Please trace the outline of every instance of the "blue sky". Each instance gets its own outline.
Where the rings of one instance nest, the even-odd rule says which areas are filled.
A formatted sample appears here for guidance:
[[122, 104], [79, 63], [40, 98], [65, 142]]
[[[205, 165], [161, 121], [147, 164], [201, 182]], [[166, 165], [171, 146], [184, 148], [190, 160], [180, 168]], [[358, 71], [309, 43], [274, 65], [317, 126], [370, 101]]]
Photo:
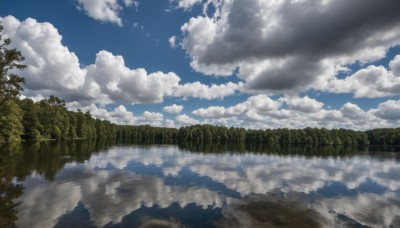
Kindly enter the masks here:
[[0, 4], [0, 20], [5, 29], [5, 33], [13, 39], [13, 46], [20, 50], [26, 58], [27, 70], [18, 73], [25, 77], [27, 82], [23, 96], [38, 100], [54, 94], [66, 100], [68, 108], [89, 111], [96, 117], [121, 124], [145, 124], [173, 127], [198, 123], [204, 123], [252, 128], [292, 128], [315, 127], [363, 129], [400, 126], [400, 16], [396, 10], [400, 5], [397, 1], [387, 0], [378, 1], [368, 0], [341, 1], [325, 0], [281, 0], [277, 1], [237, 0], [74, 0], [54, 1], [2, 0]]

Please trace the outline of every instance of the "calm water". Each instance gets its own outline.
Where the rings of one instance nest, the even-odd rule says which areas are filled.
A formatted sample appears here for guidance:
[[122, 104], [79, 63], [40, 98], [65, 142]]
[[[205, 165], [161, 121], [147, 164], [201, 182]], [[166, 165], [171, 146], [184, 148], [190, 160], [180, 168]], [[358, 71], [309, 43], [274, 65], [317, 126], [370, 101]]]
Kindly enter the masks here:
[[219, 144], [153, 145], [113, 145], [102, 142], [71, 142], [62, 144], [49, 142], [6, 146], [0, 144], [0, 227], [124, 227], [365, 227], [400, 227], [400, 152], [399, 148], [372, 147], [368, 148], [323, 147], [286, 147], [258, 145], [251, 146]]

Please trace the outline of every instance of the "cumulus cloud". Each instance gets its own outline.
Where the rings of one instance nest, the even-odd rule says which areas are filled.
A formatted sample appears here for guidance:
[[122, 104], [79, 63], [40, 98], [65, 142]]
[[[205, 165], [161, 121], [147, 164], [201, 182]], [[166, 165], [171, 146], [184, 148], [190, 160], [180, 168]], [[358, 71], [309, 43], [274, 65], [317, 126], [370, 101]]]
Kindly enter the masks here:
[[344, 118], [348, 118], [354, 120], [364, 120], [367, 118], [367, 114], [359, 107], [355, 104], [348, 102], [341, 107], [340, 111], [341, 113]]
[[192, 113], [195, 115], [199, 116], [203, 118], [217, 118], [225, 116], [226, 111], [225, 107], [219, 106], [212, 106], [205, 109], [206, 108], [201, 108], [193, 111]]
[[168, 40], [169, 44], [171, 48], [175, 48], [176, 46], [176, 36], [171, 36]]
[[[76, 102], [75, 107], [87, 107], [83, 110], [92, 112], [96, 117], [120, 124], [147, 124], [174, 127], [199, 123], [221, 124], [251, 128], [268, 128], [287, 127], [291, 128], [314, 127], [366, 129], [377, 127], [391, 127], [399, 121], [399, 103], [395, 99], [384, 102], [369, 110], [364, 110], [352, 103], [347, 103], [336, 110], [324, 109], [324, 103], [307, 96], [302, 97], [296, 96], [296, 89], [280, 97], [263, 94], [250, 96], [247, 100], [232, 106], [213, 106], [201, 108], [185, 114], [179, 115], [173, 120], [166, 120], [161, 112], [146, 112], [139, 116], [135, 115], [122, 105], [112, 110], [103, 107], [105, 105], [115, 103], [162, 103], [166, 97], [189, 99], [194, 98], [209, 100], [226, 98], [239, 92], [256, 91], [250, 85], [251, 81], [208, 85], [197, 82], [180, 83], [180, 77], [172, 72], [148, 72], [143, 68], [131, 69], [126, 65], [123, 57], [104, 50], [96, 54], [95, 62], [83, 67], [76, 55], [63, 45], [61, 36], [51, 23], [41, 23], [31, 18], [21, 21], [12, 16], [0, 18], [6, 35], [13, 39], [12, 45], [26, 57], [25, 64], [29, 67], [20, 73], [27, 81], [23, 95], [37, 99], [54, 95], [59, 96], [69, 102]], [[353, 93], [357, 97], [380, 97], [400, 95], [400, 54], [386, 66], [368, 66], [342, 79], [332, 77], [321, 84], [325, 91], [336, 93]], [[217, 65], [206, 65], [211, 75], [229, 68], [227, 75], [240, 66], [239, 74], [246, 74], [256, 82], [257, 75], [267, 69], [285, 69], [283, 61], [293, 61], [291, 66], [301, 66], [295, 63], [304, 58], [289, 56], [287, 58], [265, 59], [250, 58], [251, 60], [238, 64], [227, 61]], [[183, 28], [186, 32], [183, 44], [189, 52], [206, 52], [209, 47], [200, 42], [216, 42], [216, 38], [208, 34], [218, 29], [219, 20], [205, 16], [193, 18]], [[362, 53], [363, 59], [338, 54], [341, 66], [335, 65], [333, 59], [323, 58], [320, 72], [335, 72], [346, 69], [344, 64], [354, 61], [369, 61], [382, 54], [374, 49], [373, 53]], [[179, 107], [164, 108], [164, 112], [180, 113]], [[268, 85], [278, 88], [280, 82], [269, 81]], [[224, 19], [223, 10], [222, 4], [219, 12]], [[203, 64], [200, 60], [196, 63], [193, 58], [192, 64]], [[383, 33], [382, 37], [386, 39], [390, 34]], [[297, 84], [296, 79], [286, 79]], [[308, 65], [306, 70], [313, 69], [312, 65]], [[211, 26], [209, 31], [202, 26]], [[302, 72], [293, 68], [292, 72]], [[193, 116], [202, 118], [197, 121]], [[326, 3], [330, 6], [337, 3]], [[309, 10], [314, 10], [313, 5]], [[283, 73], [279, 78], [284, 78]], [[375, 36], [371, 36], [373, 41]]]
[[64, 90], [66, 89], [75, 90], [84, 85], [86, 70], [80, 68], [78, 57], [66, 47], [61, 44], [62, 37], [51, 23], [38, 23], [35, 19], [29, 18], [22, 22], [12, 16], [8, 16], [3, 18], [0, 17], [5, 33], [12, 38], [12, 45], [21, 51], [26, 60], [24, 63], [29, 67], [20, 73], [27, 81], [26, 88], [32, 90], [45, 90], [51, 88], [55, 90]]
[[203, 118], [214, 118], [227, 117], [238, 116], [252, 109], [256, 110], [261, 113], [265, 113], [271, 111], [276, 111], [280, 106], [282, 102], [272, 100], [272, 99], [265, 95], [258, 95], [248, 98], [245, 102], [237, 104], [237, 105], [226, 108], [221, 106], [212, 106], [207, 108], [203, 108], [193, 111], [192, 113]]
[[400, 16], [395, 9], [400, 7], [400, 3], [389, 0], [377, 1], [372, 0], [340, 1], [291, 1], [287, 0], [269, 1], [262, 1], [252, 0], [248, 1], [232, 0], [216, 5], [215, 15], [211, 16], [203, 15], [192, 18], [181, 27], [184, 37], [181, 45], [192, 58], [191, 66], [197, 71], [211, 75], [230, 75], [238, 68], [238, 76], [245, 81], [248, 88], [259, 90], [278, 91], [295, 90], [302, 91], [308, 88], [322, 89], [326, 80], [334, 78], [338, 71], [349, 64], [370, 62], [384, 57], [389, 48], [400, 44]]
[[180, 113], [183, 109], [184, 107], [182, 105], [178, 105], [174, 104], [170, 106], [165, 106], [163, 109], [163, 111], [168, 113], [175, 114]]
[[164, 122], [164, 118], [162, 113], [154, 112], [145, 111], [139, 119], [141, 125], [146, 124], [148, 124], [152, 126], [162, 126], [164, 125], [163, 120]]
[[133, 112], [127, 110], [125, 106], [121, 105], [118, 106], [112, 110], [108, 110], [105, 108], [98, 107], [94, 104], [88, 105], [90, 106], [82, 107], [79, 103], [75, 102], [70, 102], [72, 103], [67, 103], [67, 107], [72, 110], [76, 110], [79, 109], [84, 112], [90, 112], [93, 117], [103, 120], [107, 120], [111, 122], [116, 124], [133, 125], [138, 124], [139, 117], [135, 116]]
[[389, 66], [394, 75], [400, 76], [400, 55], [397, 55], [389, 64]]
[[185, 114], [181, 114], [181, 115], [176, 116], [175, 121], [175, 123], [179, 126], [187, 125], [191, 125], [198, 124], [199, 122], [199, 121]]
[[285, 100], [285, 102], [289, 105], [290, 109], [306, 113], [313, 113], [317, 112], [321, 110], [324, 104], [323, 103], [316, 100], [308, 97], [309, 96], [306, 96], [302, 98], [296, 97], [287, 97]]
[[[114, 23], [120, 26], [123, 24], [122, 20], [120, 17], [120, 13], [123, 7], [117, 0], [76, 0], [78, 3], [78, 9], [84, 10], [87, 15], [92, 18], [104, 22], [109, 22]], [[137, 2], [133, 0], [123, 0], [124, 6], [129, 7], [133, 6], [137, 7]]]
[[[229, 125], [251, 128], [280, 128], [284, 127], [291, 128], [319, 127], [334, 128], [346, 128], [362, 130], [383, 127], [391, 127], [399, 121], [400, 102], [391, 100], [380, 104], [375, 108], [368, 110], [364, 110], [355, 104], [348, 102], [338, 109], [323, 109], [324, 104], [314, 99], [307, 96], [303, 97], [284, 97], [274, 100], [266, 95], [257, 95], [250, 97], [245, 101], [229, 107], [217, 106], [211, 106], [206, 108], [202, 108], [192, 111], [193, 115], [203, 118], [206, 123], [213, 123], [218, 120]], [[283, 104], [287, 104], [286, 108]]]
[[14, 47], [21, 51], [26, 60], [27, 69], [20, 74], [27, 80], [25, 96], [41, 94], [43, 96], [56, 95], [60, 96], [68, 101], [83, 101], [107, 104], [117, 100], [134, 103], [140, 103], [147, 102], [154, 103], [161, 102], [164, 96], [172, 96], [173, 88], [178, 85], [180, 78], [172, 72], [168, 73], [157, 72], [148, 74], [144, 69], [130, 69], [126, 67], [122, 56], [116, 56], [109, 52], [105, 51], [101, 51], [97, 53], [95, 63], [82, 68], [76, 55], [68, 50], [61, 42], [62, 38], [55, 27], [48, 23], [40, 23], [33, 19], [29, 18], [22, 22], [11, 16], [0, 18], [5, 29], [6, 34], [12, 38]]
[[180, 8], [185, 10], [189, 10], [194, 6], [197, 4], [203, 3], [202, 2], [202, 0], [173, 0], [171, 1], [177, 4], [177, 8]]
[[199, 82], [196, 82], [192, 83], [188, 83], [181, 85], [178, 86], [174, 92], [174, 96], [186, 98], [191, 97], [209, 100], [215, 99], [217, 98], [222, 99], [227, 96], [233, 95], [242, 85], [241, 83], [237, 84], [230, 82], [225, 84], [221, 84], [219, 85], [213, 84], [210, 86], [203, 84]]
[[24, 95], [30, 97], [57, 95], [68, 101], [76, 101], [87, 104], [93, 103], [104, 104], [109, 104], [117, 101], [133, 103], [161, 103], [165, 96], [185, 97], [183, 98], [193, 97], [204, 99], [222, 98], [234, 94], [239, 85], [232, 83], [208, 86], [198, 82], [185, 84], [179, 84], [181, 78], [172, 72], [167, 73], [159, 72], [148, 73], [144, 68], [132, 69], [127, 67], [123, 57], [104, 50], [97, 53], [93, 64], [82, 67], [77, 56], [62, 44], [62, 37], [51, 23], [41, 23], [31, 18], [21, 21], [12, 16], [8, 16], [0, 19], [7, 35], [11, 37], [13, 41], [12, 45], [22, 52], [26, 59], [25, 64], [29, 67], [20, 73], [27, 80]]
[[67, 107], [72, 110], [76, 110], [79, 109], [84, 112], [90, 112], [93, 117], [103, 120], [107, 120], [112, 123], [124, 125], [143, 125], [148, 124], [154, 126], [163, 126], [174, 127], [176, 123], [171, 123], [170, 120], [164, 119], [163, 113], [145, 111], [140, 115], [136, 115], [131, 111], [127, 110], [127, 109], [124, 105], [120, 105], [111, 110], [109, 110], [103, 107], [99, 107], [94, 104], [88, 106], [82, 107], [82, 105], [76, 102], [70, 102], [72, 103], [67, 103]]
[[400, 55], [397, 55], [389, 64], [389, 69], [387, 69], [383, 66], [377, 66], [371, 65], [358, 71], [351, 75], [343, 79], [335, 79], [330, 82], [327, 91], [337, 93], [353, 93], [355, 97], [364, 97], [371, 98], [393, 96], [400, 95]]
[[126, 4], [124, 5], [128, 7], [133, 6], [137, 7], [139, 4], [139, 2], [134, 0], [123, 0], [123, 3]]
[[400, 100], [394, 101], [396, 100], [388, 100], [388, 101], [381, 103], [378, 105], [377, 109], [371, 111], [374, 115], [380, 118], [390, 121], [400, 121]]
[[180, 79], [177, 75], [171, 72], [166, 74], [161, 72], [157, 72], [148, 74], [146, 70], [142, 68], [136, 69], [130, 69], [126, 67], [122, 56], [115, 56], [111, 53], [106, 51], [100, 51], [96, 56], [95, 64], [89, 65], [87, 68], [87, 84], [96, 83], [100, 88], [102, 94], [107, 94], [111, 100], [120, 100], [135, 103], [158, 103], [162, 102], [164, 96], [172, 96], [173, 89], [178, 86]]

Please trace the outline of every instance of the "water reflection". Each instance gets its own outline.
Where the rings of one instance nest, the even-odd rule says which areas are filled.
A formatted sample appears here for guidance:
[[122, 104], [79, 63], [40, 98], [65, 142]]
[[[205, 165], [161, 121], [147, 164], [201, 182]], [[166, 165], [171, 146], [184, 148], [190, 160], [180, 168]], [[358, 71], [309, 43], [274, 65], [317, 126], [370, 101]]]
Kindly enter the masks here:
[[91, 219], [96, 226], [103, 226], [109, 223], [115, 224], [121, 222], [122, 218], [130, 213], [143, 207], [151, 208], [156, 205], [160, 208], [167, 208], [174, 203], [178, 203], [181, 209], [189, 204], [194, 203], [204, 209], [211, 207], [222, 207], [219, 194], [203, 188], [187, 188], [176, 186], [169, 186], [164, 184], [162, 178], [138, 175], [128, 172], [123, 172], [97, 171], [82, 166], [72, 167], [62, 171], [54, 182], [48, 183], [35, 183], [31, 185], [27, 184], [26, 189], [26, 193], [18, 199], [24, 202], [20, 207], [19, 214], [19, 218], [30, 218], [17, 220], [17, 225], [21, 227], [28, 227], [32, 224], [37, 224], [37, 227], [52, 227], [57, 224], [57, 219], [68, 211], [72, 211], [80, 201], [89, 212]]
[[[178, 143], [179, 149], [202, 153], [224, 153], [228, 152], [239, 153], [243, 153], [247, 152], [268, 154], [291, 155], [317, 156], [319, 157], [346, 156], [350, 156], [362, 151], [368, 151], [368, 147], [364, 146], [340, 145], [327, 146], [319, 145], [290, 145], [270, 144], [258, 143], [248, 144], [234, 143], [222, 142], [214, 143], [210, 141], [187, 141]], [[392, 151], [400, 151], [400, 148], [386, 147], [373, 147], [376, 150]]]
[[22, 144], [18, 143], [12, 144], [0, 144], [0, 227], [14, 227], [18, 216], [18, 206], [22, 202], [17, 198], [22, 195], [24, 191], [24, 185], [27, 179], [35, 176], [39, 179], [53, 180], [55, 176], [63, 167], [67, 163], [73, 161], [78, 162], [82, 162], [89, 159], [91, 155], [100, 151], [100, 148], [106, 148], [106, 145], [110, 145], [115, 142], [100, 140], [96, 142], [87, 141], [85, 142], [81, 141], [61, 143], [51, 142], [51, 141], [39, 143], [40, 142]]
[[215, 223], [217, 227], [319, 227], [328, 226], [329, 224], [322, 215], [313, 209], [308, 208], [307, 205], [292, 202], [278, 201], [273, 198], [269, 199], [257, 198], [258, 199], [244, 200], [230, 203], [230, 204], [223, 208], [223, 217]]
[[124, 227], [180, 227], [184, 226], [207, 227], [267, 227], [282, 226], [291, 227], [295, 224], [304, 224], [309, 227], [400, 226], [400, 166], [397, 153], [381, 153], [378, 158], [363, 148], [326, 147], [322, 148], [305, 147], [301, 148], [258, 145], [251, 147], [254, 152], [250, 153], [247, 145], [209, 144], [189, 144], [152, 146], [129, 145], [111, 146], [115, 142], [70, 142], [66, 144], [46, 143], [17, 145], [13, 148], [3, 149], [0, 171], [2, 186], [12, 186], [2, 190], [0, 203], [2, 207], [0, 225], [14, 223], [20, 227], [70, 227], [75, 225], [106, 227], [120, 226]]

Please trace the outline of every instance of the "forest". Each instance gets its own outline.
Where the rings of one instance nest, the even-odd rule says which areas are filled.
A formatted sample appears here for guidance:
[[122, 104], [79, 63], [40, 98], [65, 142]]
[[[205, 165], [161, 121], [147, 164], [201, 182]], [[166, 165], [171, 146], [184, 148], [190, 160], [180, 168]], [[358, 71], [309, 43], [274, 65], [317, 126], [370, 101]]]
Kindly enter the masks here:
[[29, 98], [19, 99], [25, 79], [14, 73], [27, 67], [23, 64], [24, 58], [19, 50], [10, 47], [11, 40], [4, 35], [2, 26], [0, 24], [0, 143], [4, 143], [25, 140], [50, 140], [93, 139], [104, 138], [120, 140], [138, 139], [140, 141], [157, 141], [166, 140], [178, 142], [187, 141], [226, 142], [279, 144], [344, 145], [365, 145], [369, 144], [382, 145], [400, 145], [400, 128], [384, 129], [377, 129], [366, 131], [358, 131], [343, 129], [308, 128], [300, 129], [270, 129], [258, 130], [221, 126], [202, 125], [184, 126], [178, 129], [170, 128], [153, 127], [148, 125], [138, 126], [130, 126], [118, 125], [105, 120], [93, 118], [89, 112], [84, 113], [79, 110], [75, 112], [67, 109], [64, 100], [54, 96], [35, 102]]
[[0, 143], [25, 140], [41, 140], [50, 139], [54, 140], [91, 139], [106, 138], [120, 140], [138, 139], [140, 141], [190, 141], [254, 143], [279, 144], [340, 145], [365, 145], [369, 144], [380, 145], [400, 145], [400, 128], [386, 129], [377, 129], [365, 131], [357, 131], [345, 129], [306, 128], [302, 129], [263, 129], [258, 130], [224, 126], [200, 125], [184, 126], [178, 129], [170, 128], [153, 127], [148, 125], [135, 126], [117, 125], [105, 120], [96, 119], [88, 112], [84, 113], [79, 110], [75, 112], [67, 109], [65, 105], [65, 101], [55, 96], [35, 102], [28, 98], [21, 100], [14, 98], [1, 103], [0, 110]]

